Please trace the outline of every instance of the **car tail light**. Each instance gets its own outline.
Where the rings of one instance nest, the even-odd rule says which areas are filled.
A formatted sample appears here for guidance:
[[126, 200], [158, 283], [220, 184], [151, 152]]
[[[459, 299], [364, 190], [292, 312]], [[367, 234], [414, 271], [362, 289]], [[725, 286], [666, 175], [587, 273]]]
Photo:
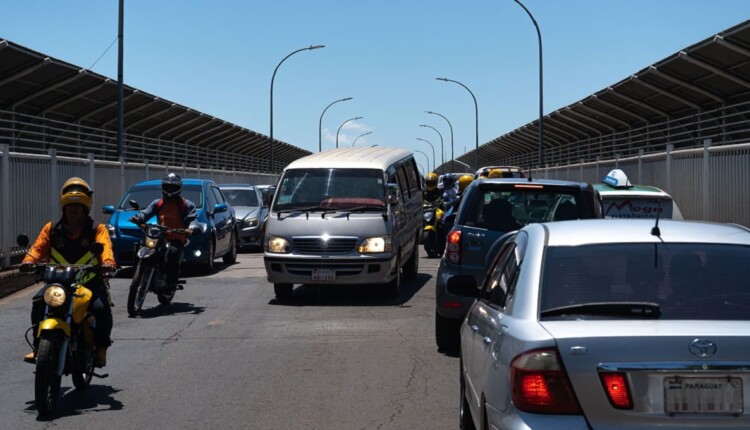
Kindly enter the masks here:
[[461, 250], [461, 231], [453, 230], [448, 233], [446, 245], [445, 257], [450, 263], [455, 264], [460, 264], [461, 260], [460, 254]]
[[612, 406], [618, 409], [632, 409], [633, 405], [627, 380], [624, 374], [619, 372], [614, 373], [600, 373], [600, 378], [604, 387], [605, 391]]
[[556, 349], [545, 349], [527, 352], [515, 358], [511, 365], [512, 401], [516, 408], [522, 411], [533, 413], [558, 414], [581, 414], [581, 409], [573, 392], [571, 384], [558, 356]]

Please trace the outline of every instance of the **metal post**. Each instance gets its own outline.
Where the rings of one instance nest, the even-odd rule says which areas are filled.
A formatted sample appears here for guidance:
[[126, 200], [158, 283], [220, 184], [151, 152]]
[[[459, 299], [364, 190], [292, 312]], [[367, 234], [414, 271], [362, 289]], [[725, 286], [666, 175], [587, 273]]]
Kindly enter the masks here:
[[59, 198], [59, 192], [60, 188], [59, 181], [58, 164], [56, 154], [56, 149], [53, 148], [48, 150], [50, 157], [50, 173], [51, 177], [50, 208], [49, 219], [58, 219], [60, 215]]
[[544, 161], [543, 134], [543, 66], [542, 43], [542, 38], [539, 26], [530, 11], [518, 0], [513, 0], [523, 8], [530, 18], [536, 30], [538, 36], [539, 70], [539, 125], [538, 148], [538, 163], [539, 167], [543, 167]]
[[701, 209], [702, 220], [706, 221], [710, 221], [712, 216], [711, 210], [710, 199], [710, 148], [712, 144], [712, 139], [704, 139], [702, 175], [701, 205]]
[[123, 73], [124, 41], [123, 42], [124, 24], [124, 0], [119, 0], [119, 7], [118, 30], [118, 75], [117, 98], [117, 124], [117, 158], [123, 157], [124, 137], [124, 98], [123, 94], [124, 90]]
[[0, 166], [1, 177], [0, 178], [0, 217], [3, 221], [0, 225], [0, 243], [2, 246], [2, 251], [3, 257], [2, 266], [6, 267], [10, 266], [10, 257], [11, 241], [9, 232], [11, 215], [10, 206], [10, 179], [9, 144], [2, 144], [0, 148], [2, 151], [2, 158]]
[[672, 193], [671, 184], [671, 170], [672, 154], [671, 154], [674, 149], [674, 144], [667, 144], [666, 147], [666, 190], [668, 193]]
[[643, 183], [642, 172], [642, 165], [643, 163], [644, 149], [642, 148], [638, 150], [638, 164], [637, 177], [638, 183]]
[[125, 193], [126, 189], [125, 170], [125, 166], [124, 157], [119, 157], [120, 169], [120, 194], [122, 195]]
[[[96, 170], [95, 165], [94, 154], [89, 152], [87, 156], [89, 165], [89, 180], [88, 182], [92, 190], [96, 190], [96, 176], [95, 174]], [[92, 200], [92, 207], [97, 207], [95, 202], [97, 194], [95, 191]]]

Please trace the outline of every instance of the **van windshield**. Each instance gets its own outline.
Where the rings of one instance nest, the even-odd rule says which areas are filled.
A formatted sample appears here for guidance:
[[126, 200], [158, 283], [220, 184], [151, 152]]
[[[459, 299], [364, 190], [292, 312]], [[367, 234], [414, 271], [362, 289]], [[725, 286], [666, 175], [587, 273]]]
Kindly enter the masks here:
[[303, 210], [345, 210], [349, 209], [366, 210], [384, 210], [386, 206], [385, 201], [385, 188], [384, 175], [382, 171], [375, 169], [322, 168], [318, 169], [291, 169], [286, 171], [277, 190], [273, 211], [298, 209]]

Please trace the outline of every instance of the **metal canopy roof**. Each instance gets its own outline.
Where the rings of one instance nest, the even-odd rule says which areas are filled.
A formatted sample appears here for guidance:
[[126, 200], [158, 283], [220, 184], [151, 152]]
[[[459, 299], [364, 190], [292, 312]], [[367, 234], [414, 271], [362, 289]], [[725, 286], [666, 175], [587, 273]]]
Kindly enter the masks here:
[[[686, 127], [701, 120], [722, 121], [719, 117], [734, 114], [747, 121], [746, 111], [732, 107], [750, 101], [750, 21], [746, 21], [725, 31], [682, 50], [584, 99], [544, 116], [544, 144], [545, 150], [594, 138], [625, 133], [634, 129], [663, 125], [669, 121]], [[533, 155], [535, 161], [538, 148], [538, 119], [479, 146], [479, 165], [496, 163], [498, 154], [509, 156]], [[737, 131], [727, 130], [722, 133], [735, 134], [724, 140], [750, 139], [750, 135]], [[461, 156], [459, 160], [473, 165], [476, 149]], [[675, 146], [697, 146], [699, 141], [679, 142]], [[578, 155], [586, 159], [599, 154], [591, 153]]]
[[[116, 130], [117, 124], [117, 82], [86, 69], [49, 57], [4, 39], [0, 39], [0, 111], [12, 112], [89, 127]], [[247, 129], [125, 85], [124, 90], [124, 103], [125, 133], [166, 141], [175, 141], [203, 148], [224, 151], [267, 159], [269, 155], [268, 136]], [[286, 164], [312, 152], [275, 140], [274, 161]]]

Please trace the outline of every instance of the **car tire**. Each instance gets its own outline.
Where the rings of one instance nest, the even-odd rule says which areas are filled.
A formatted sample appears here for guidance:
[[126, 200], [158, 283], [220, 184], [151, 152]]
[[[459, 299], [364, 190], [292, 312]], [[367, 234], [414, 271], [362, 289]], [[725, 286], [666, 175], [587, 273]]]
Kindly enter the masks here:
[[404, 267], [403, 272], [403, 278], [406, 280], [412, 280], [416, 279], [418, 275], [419, 265], [419, 250], [418, 239], [417, 239], [411, 255], [407, 261]]
[[401, 291], [401, 260], [400, 255], [397, 259], [396, 270], [395, 277], [390, 281], [386, 285], [386, 292], [389, 297], [394, 298], [399, 298]]
[[278, 300], [287, 300], [291, 299], [293, 291], [293, 284], [287, 283], [274, 283], [274, 291], [275, 295]]
[[209, 241], [208, 258], [207, 262], [203, 266], [203, 273], [208, 275], [212, 274], [214, 270], [215, 250], [215, 241], [213, 235]]
[[459, 428], [462, 430], [476, 430], [472, 417], [469, 403], [466, 397], [466, 384], [464, 376], [463, 365], [462, 359], [461, 357], [459, 366], [460, 374], [460, 387], [459, 420]]
[[455, 319], [443, 317], [436, 312], [435, 315], [435, 329], [436, 343], [439, 351], [457, 351], [460, 347], [460, 329], [461, 321]]
[[222, 258], [224, 263], [228, 265], [236, 263], [237, 257], [238, 247], [237, 240], [238, 240], [234, 230], [233, 229], [232, 234], [230, 241], [230, 249], [224, 254]]

